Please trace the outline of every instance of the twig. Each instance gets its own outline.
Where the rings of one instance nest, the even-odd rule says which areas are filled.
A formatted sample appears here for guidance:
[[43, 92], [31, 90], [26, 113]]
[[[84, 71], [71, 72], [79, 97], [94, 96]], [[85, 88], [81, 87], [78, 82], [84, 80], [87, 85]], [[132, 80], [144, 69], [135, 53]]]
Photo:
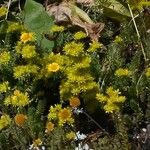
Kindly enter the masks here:
[[134, 26], [139, 40], [140, 42], [141, 49], [144, 57], [144, 60], [147, 62], [146, 54], [145, 53], [143, 45], [141, 39], [138, 29], [136, 24], [135, 19], [132, 12], [131, 8], [129, 4], [127, 4], [131, 15]]
[[97, 128], [98, 127], [105, 133], [109, 136], [109, 133], [96, 122], [92, 117], [85, 112], [83, 111], [84, 114], [95, 123], [96, 126], [97, 124]]
[[12, 0], [9, 0], [7, 7], [7, 11], [5, 19], [6, 21], [8, 17], [9, 10], [11, 3]]

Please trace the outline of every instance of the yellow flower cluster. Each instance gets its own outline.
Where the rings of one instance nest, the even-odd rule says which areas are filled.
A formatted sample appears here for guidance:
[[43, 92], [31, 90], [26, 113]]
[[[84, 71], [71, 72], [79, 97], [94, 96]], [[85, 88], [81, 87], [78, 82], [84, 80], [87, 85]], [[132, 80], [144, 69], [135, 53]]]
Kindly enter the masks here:
[[31, 74], [37, 74], [38, 73], [38, 69], [40, 69], [35, 65], [19, 65], [21, 66], [14, 67], [13, 72], [14, 70], [14, 76], [16, 79], [23, 78], [30, 75]]
[[53, 32], [63, 32], [65, 28], [63, 27], [65, 26], [61, 26], [55, 25], [51, 27], [50, 31]]
[[109, 87], [108, 89], [107, 87], [106, 94], [108, 95], [106, 95], [99, 93], [96, 95], [97, 100], [100, 102], [105, 103], [104, 108], [104, 109], [107, 113], [111, 113], [115, 111], [119, 111], [119, 106], [116, 104], [125, 102], [126, 98], [125, 96], [120, 96], [121, 92], [120, 93], [118, 89], [116, 90], [113, 89], [113, 87]]
[[0, 84], [0, 93], [3, 93], [10, 89], [9, 86], [9, 82], [7, 81]]
[[11, 105], [15, 107], [17, 106], [18, 107], [23, 107], [29, 104], [30, 100], [29, 102], [29, 97], [27, 93], [23, 93], [18, 90], [15, 90], [13, 94], [14, 95], [9, 96], [5, 98], [4, 103], [6, 106]]
[[74, 119], [72, 117], [72, 113], [70, 108], [62, 108], [62, 106], [58, 104], [57, 105], [53, 106], [55, 107], [51, 106], [49, 111], [48, 118], [50, 120], [57, 120], [59, 125], [62, 126], [66, 123], [71, 124], [75, 123], [74, 122]]
[[116, 36], [114, 42], [118, 44], [122, 43], [123, 41], [123, 40], [120, 36]]
[[66, 134], [66, 138], [69, 140], [74, 140], [76, 136], [75, 132], [72, 131]]
[[17, 22], [11, 22], [8, 26], [7, 32], [10, 33], [11, 32], [20, 31], [24, 30], [24, 29], [23, 25], [22, 25]]
[[64, 50], [66, 55], [77, 56], [78, 56], [84, 52], [84, 45], [81, 43], [76, 43], [75, 41], [71, 41], [73, 42], [68, 43], [64, 46]]
[[11, 121], [10, 117], [8, 116], [10, 115], [5, 114], [1, 116], [0, 121], [0, 130], [1, 130], [9, 125], [10, 125]]
[[81, 31], [78, 32], [74, 34], [74, 38], [75, 40], [79, 40], [87, 37], [86, 33], [85, 33]]
[[57, 115], [58, 113], [62, 108], [63, 107], [59, 104], [54, 105], [56, 106], [51, 106], [49, 111], [48, 118], [49, 120], [53, 120], [57, 119]]
[[6, 9], [3, 5], [1, 8], [0, 6], [0, 17], [6, 15], [7, 11], [7, 7]]
[[145, 73], [147, 77], [150, 77], [150, 67], [146, 69], [146, 73]]
[[29, 41], [33, 41], [34, 39], [33, 33], [31, 33], [23, 32], [20, 37], [21, 42], [25, 43]]
[[103, 45], [97, 41], [91, 41], [93, 42], [88, 45], [90, 46], [89, 49], [86, 51], [90, 52], [94, 52], [98, 49], [102, 47]]
[[25, 45], [22, 49], [21, 53], [23, 58], [31, 58], [36, 56], [36, 51], [34, 50], [36, 50], [35, 46]]
[[86, 55], [81, 56], [77, 59], [74, 59], [69, 56], [65, 64], [66, 64], [64, 70], [65, 75], [66, 73], [66, 79], [62, 80], [60, 87], [60, 94], [62, 99], [69, 99], [73, 96], [76, 96], [83, 92], [94, 89], [98, 89], [98, 86], [96, 82], [94, 82], [94, 78], [91, 76], [89, 66], [90, 68], [91, 58], [89, 55], [85, 54]]
[[119, 76], [117, 77], [124, 76], [130, 76], [131, 75], [131, 71], [130, 71], [127, 69], [120, 68], [115, 71], [115, 76]]
[[5, 65], [8, 64], [9, 61], [11, 57], [10, 53], [6, 51], [5, 51], [1, 53], [0, 54], [0, 63], [1, 65]]

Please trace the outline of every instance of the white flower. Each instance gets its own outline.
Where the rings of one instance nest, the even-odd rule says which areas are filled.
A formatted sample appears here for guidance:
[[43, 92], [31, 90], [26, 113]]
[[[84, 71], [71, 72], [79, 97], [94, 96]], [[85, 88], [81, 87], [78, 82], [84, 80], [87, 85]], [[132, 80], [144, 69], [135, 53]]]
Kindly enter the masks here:
[[88, 144], [81, 145], [83, 144], [81, 143], [80, 143], [77, 145], [79, 146], [74, 149], [77, 150], [92, 150], [94, 149], [90, 149]]
[[85, 134], [81, 133], [78, 131], [76, 134], [75, 140], [84, 140], [87, 136]]
[[79, 109], [78, 108], [74, 108], [73, 111], [73, 113], [79, 115], [81, 113], [83, 113], [83, 108]]

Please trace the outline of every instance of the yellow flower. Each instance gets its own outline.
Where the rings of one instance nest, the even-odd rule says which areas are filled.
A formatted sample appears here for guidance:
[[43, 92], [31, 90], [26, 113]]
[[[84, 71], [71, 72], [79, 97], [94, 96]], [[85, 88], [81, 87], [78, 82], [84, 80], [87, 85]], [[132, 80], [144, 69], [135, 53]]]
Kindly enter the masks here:
[[120, 68], [115, 71], [115, 76], [119, 76], [117, 77], [123, 76], [127, 76], [131, 75], [131, 71], [130, 71], [127, 69]]
[[148, 77], [150, 77], [150, 67], [146, 69], [146, 71], [145, 75]]
[[23, 114], [17, 114], [14, 118], [16, 125], [21, 126], [23, 126], [24, 125], [26, 120], [27, 120], [27, 116]]
[[31, 58], [36, 56], [36, 53], [35, 48], [36, 50], [35, 46], [25, 45], [23, 48], [21, 53], [23, 58]]
[[10, 83], [7, 81], [0, 84], [0, 93], [4, 93], [5, 92], [9, 89], [10, 89], [8, 85]]
[[90, 52], [94, 52], [98, 49], [102, 47], [102, 44], [97, 41], [91, 41], [93, 42], [89, 44], [90, 46], [88, 50], [86, 51]]
[[48, 122], [46, 125], [46, 132], [50, 132], [54, 130], [54, 124], [52, 122]]
[[118, 44], [122, 43], [123, 41], [123, 40], [120, 36], [116, 36], [114, 42]]
[[20, 38], [21, 42], [25, 43], [29, 41], [33, 41], [34, 37], [33, 39], [33, 33], [29, 33], [25, 32], [21, 34]]
[[84, 52], [84, 45], [81, 43], [77, 43], [73, 41], [69, 43], [68, 43], [64, 46], [64, 50], [67, 55], [76, 56], [77, 56], [82, 53]]
[[7, 8], [6, 8], [2, 6], [1, 8], [0, 6], [0, 17], [6, 15], [7, 11]]
[[13, 94], [14, 95], [12, 95], [8, 97], [4, 100], [4, 103], [6, 106], [11, 105], [15, 107], [15, 106], [22, 107], [23, 107], [29, 104], [30, 100], [29, 102], [29, 97], [27, 93], [23, 93], [18, 90], [15, 90]]
[[67, 123], [71, 124], [75, 121], [74, 120], [72, 117], [72, 113], [70, 109], [68, 108], [64, 108], [60, 110], [58, 114], [59, 121], [59, 125], [62, 126], [63, 126], [63, 124]]
[[6, 51], [5, 51], [1, 53], [0, 54], [0, 63], [1, 65], [5, 65], [8, 64], [9, 61], [11, 57], [10, 53]]
[[69, 140], [71, 140], [75, 139], [76, 135], [75, 132], [72, 131], [66, 134], [66, 138]]
[[10, 124], [11, 122], [11, 121], [10, 117], [6, 114], [5, 114], [1, 116], [0, 121], [0, 130], [4, 128]]
[[52, 63], [48, 65], [47, 64], [47, 68], [48, 72], [57, 72], [60, 68], [59, 64], [54, 62]]
[[63, 32], [64, 30], [64, 26], [61, 26], [55, 25], [51, 27], [53, 28], [49, 29], [53, 32]]
[[78, 32], [74, 34], [74, 39], [77, 40], [83, 39], [83, 38], [87, 37], [86, 33], [85, 33], [81, 31]]
[[70, 99], [70, 106], [75, 107], [81, 106], [80, 105], [80, 99], [78, 97], [74, 97]]
[[40, 138], [39, 138], [33, 141], [33, 143], [34, 147], [38, 147], [38, 146], [42, 145], [42, 142]]

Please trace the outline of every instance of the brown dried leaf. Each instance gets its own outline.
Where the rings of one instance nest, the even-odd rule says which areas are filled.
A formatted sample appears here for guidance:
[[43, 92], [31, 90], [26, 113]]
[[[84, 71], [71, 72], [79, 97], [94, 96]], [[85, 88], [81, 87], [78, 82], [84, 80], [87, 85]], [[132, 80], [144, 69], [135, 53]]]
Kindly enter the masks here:
[[73, 6], [72, 3], [67, 2], [63, 2], [58, 5], [49, 5], [47, 8], [48, 13], [49, 15], [53, 15], [55, 19], [56, 23], [65, 22], [67, 22], [73, 25], [79, 26], [80, 27], [84, 29], [87, 34], [91, 39], [92, 40], [98, 40], [99, 36], [100, 36], [100, 32], [104, 29], [104, 23], [94, 23], [86, 13], [75, 6], [74, 8], [77, 8], [79, 12], [73, 10]]

